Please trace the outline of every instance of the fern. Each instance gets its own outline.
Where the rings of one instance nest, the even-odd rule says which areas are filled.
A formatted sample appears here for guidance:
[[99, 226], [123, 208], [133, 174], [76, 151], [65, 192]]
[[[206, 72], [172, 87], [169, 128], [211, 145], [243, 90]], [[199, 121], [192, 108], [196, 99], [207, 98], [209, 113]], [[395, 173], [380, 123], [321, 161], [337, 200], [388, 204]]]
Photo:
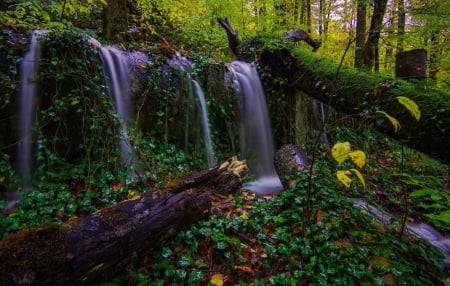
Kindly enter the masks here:
[[401, 96], [397, 96], [399, 97], [396, 97], [399, 103], [403, 105], [411, 114], [418, 122], [420, 120], [421, 114], [420, 110], [418, 106], [414, 101], [407, 97]]

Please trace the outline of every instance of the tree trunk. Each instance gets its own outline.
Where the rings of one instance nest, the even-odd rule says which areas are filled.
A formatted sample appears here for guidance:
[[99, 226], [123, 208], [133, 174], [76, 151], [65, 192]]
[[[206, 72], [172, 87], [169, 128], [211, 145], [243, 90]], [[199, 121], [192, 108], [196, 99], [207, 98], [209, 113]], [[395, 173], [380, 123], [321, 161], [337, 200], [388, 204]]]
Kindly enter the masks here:
[[121, 202], [116, 205], [104, 208], [85, 217], [73, 218], [59, 226], [46, 226], [39, 228], [27, 229], [11, 234], [0, 242], [0, 285], [90, 285], [111, 279], [126, 267], [139, 259], [139, 256], [157, 248], [167, 239], [197, 220], [204, 217], [211, 205], [211, 193], [229, 194], [238, 190], [242, 183], [242, 177], [246, 170], [245, 163], [231, 158], [220, 165], [198, 174], [187, 176], [183, 179], [172, 181], [164, 192], [152, 192], [141, 194], [139, 198]]
[[357, 12], [356, 35], [356, 43], [354, 61], [354, 65], [357, 69], [363, 67], [363, 53], [366, 31], [366, 18], [367, 4], [367, 0], [357, 0]]
[[398, 36], [397, 43], [397, 53], [399, 53], [403, 52], [404, 48], [403, 49], [404, 44], [404, 40], [406, 23], [406, 18], [405, 5], [404, 0], [397, 0], [397, 16], [398, 20], [397, 25], [397, 32]]
[[378, 44], [382, 27], [383, 25], [383, 20], [387, 4], [387, 0], [374, 0], [374, 9], [368, 34], [368, 37], [364, 47], [363, 56], [363, 64], [371, 70], [375, 67], [377, 71], [378, 63], [378, 57], [379, 53], [378, 48], [379, 48]]
[[121, 42], [123, 41], [123, 34], [128, 31], [128, 8], [127, 4], [128, 0], [108, 0], [104, 8], [103, 23], [103, 35], [105, 39], [118, 41]]

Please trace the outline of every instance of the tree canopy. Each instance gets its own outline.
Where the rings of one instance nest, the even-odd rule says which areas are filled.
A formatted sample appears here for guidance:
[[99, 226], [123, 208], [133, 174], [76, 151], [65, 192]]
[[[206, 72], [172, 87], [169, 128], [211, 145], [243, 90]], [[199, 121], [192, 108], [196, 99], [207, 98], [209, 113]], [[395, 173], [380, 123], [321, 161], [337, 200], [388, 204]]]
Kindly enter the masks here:
[[[303, 0], [270, 0], [249, 1], [233, 0], [224, 2], [219, 0], [187, 1], [159, 0], [95, 0], [77, 1], [73, 0], [57, 1], [33, 0], [35, 1], [7, 0], [1, 4], [0, 21], [6, 25], [31, 29], [51, 29], [67, 26], [89, 28], [100, 33], [108, 12], [107, 7], [116, 5], [121, 2], [126, 4], [128, 17], [123, 19], [128, 25], [127, 29], [136, 28], [149, 35], [158, 35], [170, 40], [176, 49], [187, 52], [201, 52], [216, 57], [230, 56], [229, 52], [226, 48], [226, 39], [216, 21], [218, 17], [227, 18], [240, 33], [240, 37], [248, 37], [260, 34], [279, 36], [293, 28], [301, 28], [322, 39], [322, 47], [319, 52], [339, 59], [350, 42], [350, 52], [344, 60], [344, 64], [353, 65], [354, 61], [355, 48], [361, 45], [361, 37], [367, 40], [366, 49], [376, 42], [377, 46], [376, 64], [381, 72], [393, 74], [397, 52], [424, 47], [428, 52], [429, 77], [447, 89], [449, 84], [450, 56], [449, 49], [450, 5], [448, 1], [384, 0], [371, 1]], [[377, 10], [383, 2], [388, 9]], [[373, 35], [378, 35], [379, 41], [373, 41]], [[356, 57], [361, 57], [360, 53], [356, 53]]]

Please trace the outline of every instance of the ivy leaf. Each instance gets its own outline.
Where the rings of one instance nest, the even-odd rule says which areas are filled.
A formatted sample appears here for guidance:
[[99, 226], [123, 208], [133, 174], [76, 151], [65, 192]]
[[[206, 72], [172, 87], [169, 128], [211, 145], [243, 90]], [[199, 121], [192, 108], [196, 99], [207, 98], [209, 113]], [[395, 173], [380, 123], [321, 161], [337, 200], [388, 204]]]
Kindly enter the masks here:
[[349, 153], [349, 156], [353, 162], [354, 163], [360, 168], [361, 168], [365, 165], [366, 161], [366, 156], [364, 152], [360, 150], [356, 150]]
[[331, 153], [333, 158], [340, 164], [342, 163], [348, 158], [350, 150], [350, 143], [346, 141], [347, 142], [339, 142], [335, 144], [332, 148]]
[[397, 119], [391, 116], [385, 112], [383, 111], [376, 111], [376, 113], [381, 114], [387, 118], [391, 123], [393, 127], [395, 132], [399, 132], [398, 131], [400, 128], [401, 127], [400, 124]]
[[411, 114], [418, 122], [420, 120], [421, 114], [420, 110], [418, 106], [414, 101], [407, 97], [401, 96], [397, 96], [399, 97], [396, 97], [399, 103], [403, 105]]
[[366, 187], [365, 180], [361, 173], [356, 169], [350, 169], [350, 171], [352, 171], [358, 178], [362, 184], [364, 188], [364, 191]]
[[349, 188], [352, 181], [352, 179], [347, 175], [349, 175], [352, 173], [348, 170], [338, 170], [336, 173], [336, 175], [339, 181], [343, 184], [348, 188]]
[[224, 275], [222, 274], [214, 274], [211, 278], [210, 283], [217, 286], [222, 286], [224, 282], [223, 279], [224, 279]]

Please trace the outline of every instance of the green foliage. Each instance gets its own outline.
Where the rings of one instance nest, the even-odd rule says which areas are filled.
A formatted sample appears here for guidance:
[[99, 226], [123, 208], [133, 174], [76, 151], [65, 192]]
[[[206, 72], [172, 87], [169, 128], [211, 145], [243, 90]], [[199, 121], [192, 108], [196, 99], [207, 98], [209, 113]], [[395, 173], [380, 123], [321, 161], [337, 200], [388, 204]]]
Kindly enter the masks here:
[[59, 1], [44, 1], [36, 0], [30, 1], [12, 0], [10, 4], [11, 9], [4, 11], [0, 11], [0, 22], [13, 27], [33, 30], [38, 29], [49, 29], [62, 28], [74, 26], [92, 27], [93, 26], [101, 26], [98, 16], [101, 12], [102, 5], [106, 3], [106, 0], [102, 0], [98, 1], [94, 0], [80, 1], [71, 0]]
[[[235, 281], [239, 279], [257, 285], [295, 285], [302, 281], [312, 285], [348, 285], [380, 283], [391, 277], [397, 285], [433, 285], [433, 275], [439, 275], [439, 271], [432, 274], [423, 270], [424, 265], [440, 265], [438, 252], [419, 242], [406, 243], [399, 240], [397, 234], [388, 228], [378, 227], [370, 217], [361, 215], [360, 210], [354, 207], [351, 201], [335, 192], [333, 178], [328, 178], [329, 185], [322, 180], [328, 176], [318, 167], [320, 174], [315, 174], [315, 194], [313, 203], [316, 214], [313, 222], [306, 221], [302, 213], [306, 206], [305, 195], [307, 191], [304, 183], [309, 175], [307, 172], [297, 174], [300, 183], [269, 201], [252, 200], [249, 208], [249, 195], [244, 194], [236, 198], [236, 207], [242, 210], [248, 208], [248, 218], [238, 215], [227, 218], [212, 216], [207, 220], [196, 223], [189, 230], [182, 232], [165, 247], [154, 255], [155, 263], [146, 273], [148, 283], [179, 283], [197, 275], [205, 281], [210, 274], [208, 266], [203, 259], [205, 254], [217, 263], [221, 261], [221, 273]], [[251, 274], [253, 269], [265, 279], [257, 279]], [[412, 261], [422, 261], [416, 267]]]

